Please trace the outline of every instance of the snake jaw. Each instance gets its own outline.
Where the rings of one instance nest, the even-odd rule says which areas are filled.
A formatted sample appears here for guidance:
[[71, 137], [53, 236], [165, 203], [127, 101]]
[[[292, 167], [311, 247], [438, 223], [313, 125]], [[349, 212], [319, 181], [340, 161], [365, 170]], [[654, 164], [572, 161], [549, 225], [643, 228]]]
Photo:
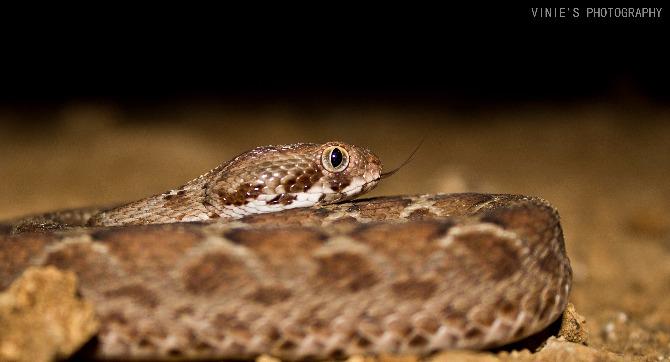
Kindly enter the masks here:
[[381, 178], [369, 180], [362, 180], [356, 183], [352, 182], [352, 185], [346, 189], [341, 194], [341, 198], [336, 202], [342, 201], [346, 201], [354, 199], [359, 196], [362, 195], [371, 190], [378, 184]]
[[320, 198], [314, 205], [324, 205], [342, 202], [352, 200], [374, 188], [377, 184], [379, 180], [373, 180], [369, 181], [362, 179], [354, 179], [352, 183], [340, 192], [334, 192], [322, 193]]

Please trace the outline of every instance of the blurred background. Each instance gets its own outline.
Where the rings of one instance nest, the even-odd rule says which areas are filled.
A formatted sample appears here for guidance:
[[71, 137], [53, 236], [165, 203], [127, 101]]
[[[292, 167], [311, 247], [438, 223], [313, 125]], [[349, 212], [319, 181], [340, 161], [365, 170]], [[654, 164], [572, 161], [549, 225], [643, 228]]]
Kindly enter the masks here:
[[621, 354], [654, 358], [670, 355], [670, 202], [670, 94], [665, 20], [647, 24], [560, 24], [530, 21], [526, 7], [439, 10], [376, 9], [368, 13], [344, 9], [315, 9], [315, 16], [246, 13], [233, 9], [218, 11], [172, 9], [171, 14], [149, 11], [121, 21], [113, 16], [77, 22], [37, 19], [13, 28], [2, 49], [0, 89], [0, 220], [55, 209], [129, 201], [173, 188], [246, 150], [258, 145], [339, 140], [371, 148], [390, 169], [401, 163], [424, 136], [426, 140], [413, 161], [374, 190], [373, 195], [476, 191], [543, 196], [559, 209], [576, 278], [572, 301], [587, 320], [593, 346]]

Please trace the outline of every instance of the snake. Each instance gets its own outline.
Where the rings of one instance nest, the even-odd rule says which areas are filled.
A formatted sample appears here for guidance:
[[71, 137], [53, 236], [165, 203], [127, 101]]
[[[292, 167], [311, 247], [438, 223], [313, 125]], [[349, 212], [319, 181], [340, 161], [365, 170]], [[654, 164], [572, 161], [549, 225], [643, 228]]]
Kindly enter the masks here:
[[491, 349], [518, 341], [545, 329], [560, 317], [567, 304], [572, 276], [557, 208], [537, 196], [474, 193], [401, 195], [356, 199], [395, 171], [384, 172], [379, 157], [366, 148], [338, 141], [321, 144], [305, 143], [254, 148], [173, 190], [117, 206], [78, 208], [24, 217], [0, 223], [0, 290], [5, 289], [30, 266], [50, 266], [75, 272], [82, 297], [92, 302], [101, 324], [91, 356], [103, 359], [250, 359], [265, 354], [288, 360], [338, 359], [353, 355], [402, 354], [426, 355], [447, 349]]

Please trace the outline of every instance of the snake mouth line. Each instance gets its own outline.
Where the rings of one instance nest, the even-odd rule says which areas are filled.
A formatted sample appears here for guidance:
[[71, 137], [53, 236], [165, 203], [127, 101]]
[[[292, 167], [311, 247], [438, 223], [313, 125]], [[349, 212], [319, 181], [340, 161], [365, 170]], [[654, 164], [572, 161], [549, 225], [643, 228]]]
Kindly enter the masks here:
[[373, 188], [380, 182], [383, 177], [380, 174], [380, 176], [374, 179], [361, 184], [359, 192], [354, 195], [353, 196], [352, 194], [353, 198], [357, 197]]

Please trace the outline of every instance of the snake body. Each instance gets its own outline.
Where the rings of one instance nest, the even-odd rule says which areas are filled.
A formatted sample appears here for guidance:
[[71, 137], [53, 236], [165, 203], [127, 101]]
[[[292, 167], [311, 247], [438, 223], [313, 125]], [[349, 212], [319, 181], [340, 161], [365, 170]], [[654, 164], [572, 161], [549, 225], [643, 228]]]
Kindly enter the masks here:
[[543, 199], [519, 195], [451, 194], [386, 197], [344, 202], [375, 186], [383, 176], [379, 159], [369, 150], [333, 141], [324, 145], [300, 144], [257, 148], [241, 155], [177, 189], [114, 208], [69, 210], [30, 217], [5, 224], [0, 230], [0, 290], [5, 288], [31, 265], [51, 265], [77, 273], [82, 295], [93, 302], [102, 324], [94, 354], [101, 358], [251, 358], [265, 353], [288, 359], [334, 358], [363, 353], [412, 353], [424, 355], [441, 349], [460, 348], [483, 349], [504, 345], [538, 332], [556, 320], [566, 306], [571, 284], [571, 271], [557, 211]]

